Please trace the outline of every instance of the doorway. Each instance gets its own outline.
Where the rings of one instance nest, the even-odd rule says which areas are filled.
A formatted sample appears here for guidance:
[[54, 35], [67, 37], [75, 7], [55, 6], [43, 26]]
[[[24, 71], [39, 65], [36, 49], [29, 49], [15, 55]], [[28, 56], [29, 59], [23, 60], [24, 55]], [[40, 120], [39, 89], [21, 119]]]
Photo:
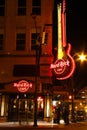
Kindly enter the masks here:
[[23, 95], [10, 95], [9, 98], [8, 113], [8, 121], [25, 121], [32, 120], [34, 115], [33, 116], [34, 110], [34, 102], [33, 97], [30, 96], [30, 97], [25, 94]]

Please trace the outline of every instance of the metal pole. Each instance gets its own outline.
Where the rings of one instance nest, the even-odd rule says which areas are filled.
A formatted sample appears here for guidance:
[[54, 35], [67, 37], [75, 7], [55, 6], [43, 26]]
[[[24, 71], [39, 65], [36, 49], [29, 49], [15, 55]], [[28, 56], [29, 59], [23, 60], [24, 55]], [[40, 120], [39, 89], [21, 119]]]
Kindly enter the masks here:
[[35, 89], [34, 102], [34, 126], [37, 126], [37, 86], [38, 88], [37, 83], [37, 76], [38, 78], [37, 73], [38, 68], [37, 63], [37, 53], [38, 55], [37, 51], [38, 51], [36, 47], [36, 69], [35, 82]]
[[75, 119], [74, 106], [74, 81], [73, 76], [72, 74], [71, 80], [72, 92], [72, 122], [73, 122], [77, 121]]
[[[36, 43], [36, 69], [35, 80], [35, 89], [34, 102], [34, 125], [36, 128], [37, 124], [37, 95], [38, 85], [38, 81], [39, 67], [39, 63], [40, 57], [39, 59], [40, 55], [40, 52], [39, 54], [40, 48], [40, 43], [39, 45]], [[37, 37], [37, 27], [36, 20], [36, 16], [31, 17], [35, 20], [34, 21], [36, 32], [36, 36]], [[36, 42], [39, 40], [37, 39], [39, 38], [36, 38]]]

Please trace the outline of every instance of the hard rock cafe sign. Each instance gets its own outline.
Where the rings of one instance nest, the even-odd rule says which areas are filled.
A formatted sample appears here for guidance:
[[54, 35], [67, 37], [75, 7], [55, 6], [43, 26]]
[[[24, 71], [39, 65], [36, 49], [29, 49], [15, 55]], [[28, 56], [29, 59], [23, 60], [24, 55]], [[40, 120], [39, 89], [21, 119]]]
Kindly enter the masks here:
[[54, 63], [50, 65], [50, 69], [51, 68], [53, 73], [56, 77], [56, 79], [61, 80], [67, 79], [68, 78], [73, 74], [75, 67], [74, 61], [70, 55], [70, 57], [66, 56], [68, 57], [64, 59], [65, 58], [59, 59], [57, 59]]
[[63, 80], [69, 78], [74, 73], [75, 67], [75, 62], [73, 58], [70, 54], [71, 49], [71, 45], [69, 42], [67, 45], [66, 40], [66, 29], [65, 31], [66, 27], [66, 23], [65, 19], [66, 21], [65, 15], [66, 17], [65, 13], [66, 9], [65, 8], [65, 0], [61, 0], [63, 1], [57, 5], [57, 9], [58, 13], [57, 11], [58, 19], [58, 34], [57, 32], [58, 36], [58, 43], [57, 48], [58, 46], [57, 53], [57, 57], [54, 63], [51, 64], [50, 67], [51, 68], [53, 73], [56, 77], [56, 79], [61, 80]]
[[60, 60], [56, 60], [54, 64], [51, 64], [50, 68], [54, 69], [54, 71], [58, 76], [58, 74], [62, 74], [65, 70], [66, 68], [70, 66], [70, 64], [69, 60], [59, 59]]
[[26, 92], [30, 89], [32, 88], [32, 83], [30, 83], [24, 80], [19, 81], [18, 83], [14, 83], [14, 87], [17, 87], [18, 91], [21, 92]]

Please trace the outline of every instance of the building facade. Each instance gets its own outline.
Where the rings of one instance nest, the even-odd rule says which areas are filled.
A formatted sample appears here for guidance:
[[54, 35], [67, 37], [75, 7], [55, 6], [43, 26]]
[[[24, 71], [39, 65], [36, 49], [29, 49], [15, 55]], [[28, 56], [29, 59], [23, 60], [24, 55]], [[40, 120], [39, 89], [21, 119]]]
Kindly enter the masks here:
[[52, 45], [53, 37], [53, 16], [54, 4], [54, 0], [4, 0], [0, 0], [0, 119], [4, 118], [4, 120], [11, 121], [17, 121], [21, 119], [24, 120], [28, 118], [33, 120], [34, 119], [35, 105], [35, 96], [37, 96], [37, 118], [47, 120], [48, 118], [52, 119], [52, 98], [53, 94], [56, 95], [59, 93], [62, 94], [67, 95], [67, 88], [64, 89], [64, 93], [60, 89], [60, 88], [53, 86], [53, 82], [52, 73], [50, 67], [50, 65], [53, 61]]
[[[43, 102], [43, 88], [49, 85], [50, 87], [52, 84], [52, 74], [50, 69], [50, 65], [52, 61], [53, 57], [52, 52], [52, 16], [53, 10], [54, 0], [2, 0], [0, 2], [0, 117], [5, 117], [7, 121], [13, 120], [17, 120], [20, 112], [21, 110], [21, 116], [22, 116], [26, 115], [24, 114], [26, 110], [31, 114], [30, 116], [32, 116], [34, 112], [34, 96], [37, 90], [38, 98], [38, 119], [41, 115], [41, 119], [42, 118], [46, 117], [51, 115], [48, 111], [52, 111], [50, 107], [44, 107], [45, 103], [51, 104], [50, 99], [48, 94], [46, 94]], [[36, 91], [36, 87], [37, 85], [37, 89]]]

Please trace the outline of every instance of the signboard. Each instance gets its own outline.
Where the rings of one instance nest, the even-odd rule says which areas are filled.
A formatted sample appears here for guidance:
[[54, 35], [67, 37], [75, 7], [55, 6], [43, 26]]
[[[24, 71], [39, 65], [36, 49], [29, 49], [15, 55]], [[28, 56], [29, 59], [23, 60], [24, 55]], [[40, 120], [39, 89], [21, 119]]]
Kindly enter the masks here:
[[74, 73], [75, 67], [75, 63], [73, 58], [70, 54], [71, 49], [71, 45], [69, 42], [67, 45], [66, 38], [66, 20], [65, 15], [66, 17], [65, 12], [65, 0], [63, 0], [61, 4], [60, 2], [57, 7], [57, 9], [58, 13], [57, 11], [58, 19], [58, 43], [57, 56], [57, 60], [52, 64], [51, 64], [50, 68], [51, 68], [53, 72], [56, 77], [56, 79], [61, 80], [63, 80], [69, 78]]
[[74, 60], [70, 55], [69, 53], [68, 55], [60, 59], [57, 59], [55, 62], [50, 65], [50, 70], [51, 68], [53, 73], [56, 77], [56, 79], [61, 80], [67, 79], [68, 78], [74, 73], [75, 67], [75, 61]]
[[32, 89], [32, 83], [30, 83], [24, 80], [19, 81], [18, 83], [14, 83], [14, 87], [17, 87], [18, 91], [24, 93], [22, 92], [26, 92], [30, 89]]

